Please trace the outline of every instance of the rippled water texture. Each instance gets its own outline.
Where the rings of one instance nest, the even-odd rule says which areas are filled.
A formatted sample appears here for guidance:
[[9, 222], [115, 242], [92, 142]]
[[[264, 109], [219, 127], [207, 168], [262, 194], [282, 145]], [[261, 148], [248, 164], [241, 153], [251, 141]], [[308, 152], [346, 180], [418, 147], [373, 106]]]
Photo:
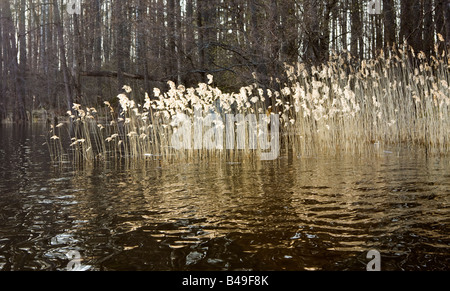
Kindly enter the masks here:
[[37, 126], [33, 128], [4, 127], [0, 128], [0, 270], [65, 270], [70, 261], [66, 254], [70, 251], [78, 251], [82, 258], [81, 265], [90, 270], [366, 270], [366, 253], [373, 248], [381, 252], [381, 270], [448, 270], [450, 265], [450, 208], [450, 162], [448, 157], [427, 157], [424, 153], [410, 149], [380, 149], [379, 153], [360, 156], [345, 155], [337, 157], [316, 156], [296, 158], [284, 156], [276, 161], [245, 163], [223, 161], [172, 165], [153, 163], [131, 169], [115, 164], [88, 167], [75, 171], [70, 164], [54, 165], [50, 164], [42, 129]]

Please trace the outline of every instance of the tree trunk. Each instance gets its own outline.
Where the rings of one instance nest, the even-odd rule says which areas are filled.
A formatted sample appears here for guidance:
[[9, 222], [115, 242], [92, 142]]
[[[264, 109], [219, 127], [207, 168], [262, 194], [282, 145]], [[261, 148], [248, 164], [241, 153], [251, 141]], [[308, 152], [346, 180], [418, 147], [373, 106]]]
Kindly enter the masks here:
[[342, 46], [344, 50], [348, 50], [348, 43], [347, 39], [348, 39], [347, 33], [348, 31], [347, 27], [348, 19], [348, 1], [350, 0], [343, 0], [341, 1], [342, 11], [341, 21], [342, 41]]
[[176, 72], [178, 85], [182, 83], [181, 75], [182, 67], [182, 55], [184, 54], [183, 49], [183, 31], [181, 18], [182, 16], [181, 8], [181, 4], [179, 0], [175, 2], [176, 24], [175, 37], [176, 45]]
[[[94, 16], [94, 35], [93, 64], [94, 70], [101, 70], [102, 62], [102, 39], [101, 20], [102, 22], [101, 15], [101, 0], [93, 0]], [[97, 78], [97, 96], [102, 96], [102, 82], [101, 78]]]
[[[195, 40], [194, 27], [195, 23], [194, 12], [193, 0], [186, 0], [186, 22], [185, 27], [186, 31], [185, 44], [186, 60], [190, 66], [185, 68], [191, 70], [196, 66], [195, 58], [196, 60], [195, 53]], [[184, 81], [187, 86], [192, 86], [195, 82], [195, 78], [191, 78], [191, 76], [186, 76]]]
[[25, 8], [26, 10], [25, 0], [21, 0], [20, 3], [19, 28], [19, 34], [18, 39], [20, 48], [19, 53], [20, 62], [18, 68], [18, 86], [17, 90], [18, 90], [17, 114], [18, 114], [17, 119], [20, 121], [27, 121], [28, 119], [26, 112], [26, 104], [25, 104], [27, 88], [26, 80], [27, 60], [26, 35], [25, 26]]
[[74, 32], [75, 39], [74, 44], [74, 54], [73, 71], [72, 75], [74, 79], [74, 84], [75, 94], [74, 98], [78, 104], [81, 99], [81, 84], [80, 73], [82, 69], [83, 58], [81, 50], [82, 44], [82, 40], [80, 28], [80, 22], [78, 14], [73, 14]]
[[424, 26], [423, 30], [424, 32], [423, 49], [424, 53], [429, 57], [432, 54], [434, 46], [434, 41], [435, 31], [433, 23], [433, 5], [432, 0], [423, 0], [424, 18]]
[[384, 25], [384, 47], [393, 46], [396, 41], [396, 27], [395, 16], [394, 0], [383, 0]]
[[251, 45], [250, 50], [252, 57], [252, 61], [254, 65], [256, 65], [255, 71], [257, 75], [257, 79], [263, 82], [267, 74], [267, 68], [265, 64], [264, 46], [265, 44], [260, 27], [259, 18], [259, 10], [257, 6], [256, 0], [249, 0], [250, 18], [250, 24], [249, 22], [250, 29], [250, 33]]
[[282, 34], [281, 49], [281, 61], [286, 63], [292, 64], [297, 62], [298, 54], [298, 40], [295, 13], [295, 2], [291, 0], [285, 0], [280, 3], [280, 9], [281, 11], [279, 17], [281, 17], [282, 27], [281, 36]]
[[[6, 96], [6, 77], [7, 75], [5, 71], [4, 73], [4, 58], [6, 55], [6, 53], [4, 49], [4, 42], [3, 38], [4, 28], [1, 18], [0, 21], [0, 54], [3, 58], [0, 58], [0, 124], [2, 123], [5, 118], [6, 120], [6, 107], [7, 103]], [[0, 5], [0, 17], [3, 17], [2, 11], [2, 7]]]
[[321, 27], [320, 32], [321, 30], [320, 43], [320, 48], [319, 59], [321, 63], [325, 63], [328, 59], [330, 47], [330, 24], [332, 12], [335, 8], [337, 1], [335, 0], [327, 0], [324, 4], [322, 17], [323, 19], [321, 22]]
[[446, 0], [444, 7], [444, 12], [445, 28], [446, 32], [445, 37], [447, 49], [448, 52], [450, 49], [450, 0]]
[[[1, 14], [3, 33], [3, 38], [7, 43], [6, 48], [8, 52], [8, 64], [6, 69], [10, 71], [10, 76], [12, 77], [15, 90], [16, 99], [14, 113], [14, 120], [18, 122], [27, 121], [27, 115], [26, 115], [24, 90], [25, 82], [23, 74], [21, 71], [17, 57], [18, 53], [18, 49], [15, 34], [16, 34], [9, 1], [1, 1], [1, 8], [2, 16]], [[19, 32], [23, 32], [23, 36], [19, 36], [19, 43], [22, 42], [25, 37], [25, 33], [19, 27]], [[22, 55], [22, 48], [20, 52]]]
[[412, 22], [411, 20], [414, 14], [412, 11], [414, 6], [416, 5], [417, 0], [401, 0], [400, 2], [401, 6], [400, 25], [400, 40], [402, 43], [405, 42], [411, 45], [414, 41], [412, 37], [414, 26], [418, 24], [418, 19], [416, 19], [417, 21]]
[[177, 70], [177, 66], [176, 35], [176, 17], [175, 4], [175, 0], [167, 0], [167, 26], [166, 31], [167, 29], [168, 43], [168, 55], [170, 56], [168, 60], [169, 62], [169, 75], [174, 76], [171, 81], [176, 81]]
[[[445, 22], [444, 15], [444, 2], [447, 0], [435, 0], [435, 8], [434, 19], [436, 30], [436, 34], [440, 34], [444, 39], [446, 36]], [[445, 46], [443, 42], [439, 41], [437, 42], [438, 46], [438, 51], [441, 53]]]
[[360, 56], [363, 50], [361, 39], [362, 39], [362, 33], [363, 33], [362, 29], [361, 16], [360, 18], [361, 9], [360, 4], [361, 6], [360, 0], [351, 0], [352, 2], [351, 13], [351, 52], [352, 56], [356, 57]]
[[[411, 41], [410, 43], [413, 48], [416, 52], [422, 51], [423, 49], [423, 39], [422, 35], [423, 31], [422, 24], [423, 26], [423, 16], [421, 0], [413, 0], [411, 6], [411, 17], [413, 18], [409, 19], [409, 20], [411, 27]], [[411, 19], [415, 19], [417, 21], [411, 21]], [[433, 32], [429, 32], [430, 34]]]
[[[149, 73], [148, 69], [147, 50], [147, 38], [145, 33], [146, 27], [144, 21], [147, 16], [147, 7], [145, 3], [144, 5], [144, 0], [139, 0], [138, 4], [138, 8], [137, 25], [138, 25], [137, 32], [137, 63], [141, 65], [144, 78], [144, 88], [145, 92], [150, 93]], [[138, 69], [137, 73], [140, 73], [140, 69], [138, 64]]]
[[305, 54], [306, 62], [310, 65], [318, 65], [320, 62], [320, 53], [321, 49], [320, 42], [320, 37], [321, 33], [319, 28], [318, 13], [317, 1], [313, 0], [306, 0], [304, 10], [305, 40], [304, 42], [305, 46]]
[[115, 21], [115, 43], [116, 53], [115, 53], [117, 64], [117, 78], [118, 92], [121, 93], [123, 92], [123, 86], [125, 85], [124, 80], [123, 72], [125, 71], [125, 62], [124, 58], [125, 50], [125, 45], [124, 41], [125, 35], [125, 25], [123, 13], [124, 13], [123, 4], [123, 0], [114, 0], [114, 8], [113, 13]]
[[72, 111], [73, 103], [73, 99], [71, 81], [71, 76], [70, 76], [67, 64], [66, 53], [64, 38], [63, 28], [60, 15], [58, 4], [56, 0], [53, 1], [54, 9], [54, 14], [56, 29], [57, 29], [60, 55], [60, 61], [61, 69], [63, 74], [65, 91], [66, 95], [66, 103], [69, 111]]
[[[207, 48], [206, 50], [207, 44], [206, 42], [207, 38], [207, 28], [208, 16], [206, 9], [207, 9], [208, 2], [205, 0], [197, 0], [197, 17], [198, 39], [198, 55], [199, 61], [198, 59], [199, 66], [202, 71], [207, 71]], [[202, 79], [205, 80], [206, 78], [206, 74], [202, 72]]]

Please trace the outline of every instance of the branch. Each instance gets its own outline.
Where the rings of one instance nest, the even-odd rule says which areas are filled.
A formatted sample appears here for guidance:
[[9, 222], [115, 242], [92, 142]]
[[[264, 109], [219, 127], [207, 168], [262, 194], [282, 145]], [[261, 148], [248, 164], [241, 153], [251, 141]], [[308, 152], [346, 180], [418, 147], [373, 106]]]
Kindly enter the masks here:
[[[82, 76], [91, 77], [104, 77], [117, 78], [118, 76], [118, 72], [116, 71], [91, 71], [87, 72], [83, 71], [85, 72], [80, 72], [81, 77]], [[143, 80], [145, 79], [144, 75], [135, 74], [127, 73], [124, 72], [123, 75], [125, 77], [133, 79]], [[161, 81], [159, 80], [151, 80], [154, 81]]]

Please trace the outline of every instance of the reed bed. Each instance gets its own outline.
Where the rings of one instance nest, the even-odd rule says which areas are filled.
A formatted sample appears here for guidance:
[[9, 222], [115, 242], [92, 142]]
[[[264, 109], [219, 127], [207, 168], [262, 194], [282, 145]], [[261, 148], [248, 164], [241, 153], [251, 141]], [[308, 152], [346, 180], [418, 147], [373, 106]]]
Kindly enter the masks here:
[[[213, 113], [222, 118], [213, 120], [210, 127], [192, 128], [192, 132], [206, 134], [212, 127], [223, 128], [227, 114], [255, 115], [256, 119], [269, 121], [271, 116], [279, 118], [279, 140], [282, 150], [292, 152], [294, 156], [311, 154], [347, 152], [356, 153], [388, 145], [401, 145], [424, 148], [427, 152], [447, 155], [450, 144], [450, 98], [449, 59], [443, 52], [429, 58], [422, 52], [417, 53], [405, 45], [402, 49], [392, 50], [388, 56], [381, 54], [376, 59], [355, 61], [349, 53], [332, 55], [329, 62], [319, 67], [308, 68], [301, 63], [294, 66], [286, 65], [285, 82], [274, 79], [270, 88], [262, 88], [255, 83], [241, 88], [239, 92], [227, 93], [214, 86], [213, 76], [209, 75], [207, 83], [201, 83], [194, 89], [168, 82], [169, 90], [162, 92], [159, 88], [154, 88], [152, 100], [147, 93], [142, 104], [136, 103], [130, 96], [132, 89], [124, 85], [125, 93], [118, 95], [119, 107], [115, 109], [108, 101], [98, 110], [92, 107], [75, 104], [73, 110], [68, 112], [71, 126], [67, 131], [71, 140], [69, 149], [62, 147], [60, 137], [61, 125], [50, 128], [49, 143], [53, 159], [63, 156], [69, 156], [75, 161], [91, 162], [106, 159], [125, 159], [129, 161], [144, 161], [149, 159], [170, 160], [184, 160], [220, 158], [232, 161], [243, 158], [257, 158], [264, 150], [260, 148], [227, 149], [225, 145], [214, 148], [176, 149], [170, 141], [179, 128], [175, 116], [181, 113], [193, 121], [197, 118], [205, 119]], [[243, 135], [248, 145], [253, 133], [248, 130], [238, 133]], [[263, 123], [258, 125], [258, 135], [267, 125]], [[191, 137], [191, 145], [196, 142], [194, 133]]]

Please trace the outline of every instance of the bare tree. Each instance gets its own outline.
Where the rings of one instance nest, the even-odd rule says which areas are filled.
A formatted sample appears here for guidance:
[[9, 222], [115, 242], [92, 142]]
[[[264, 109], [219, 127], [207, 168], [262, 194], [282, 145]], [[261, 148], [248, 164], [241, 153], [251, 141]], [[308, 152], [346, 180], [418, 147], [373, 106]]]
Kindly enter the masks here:
[[[16, 31], [12, 17], [10, 3], [2, 0], [1, 5], [1, 14], [3, 33], [2, 40], [6, 42], [6, 46], [4, 51], [7, 55], [9, 59], [5, 59], [5, 66], [3, 68], [10, 71], [10, 75], [14, 89], [9, 92], [15, 94], [17, 98], [14, 103], [14, 120], [20, 122], [27, 121], [27, 116], [25, 106], [25, 80], [26, 58], [24, 55], [25, 50], [24, 48], [25, 44], [24, 39], [25, 39], [24, 24], [24, 18], [25, 17], [20, 17], [19, 42], [22, 47], [20, 50], [21, 63], [19, 65], [18, 54], [18, 46], [16, 40]], [[24, 16], [24, 11], [25, 7], [22, 7], [20, 14]]]
[[366, 10], [367, 1], [355, 0], [303, 0], [184, 0], [95, 0], [83, 2], [81, 14], [69, 15], [62, 0], [2, 0], [0, 6], [0, 55], [0, 114], [2, 119], [13, 112], [16, 120], [25, 120], [32, 104], [52, 109], [61, 114], [72, 108], [73, 102], [90, 102], [105, 99], [113, 99], [126, 83], [150, 93], [154, 86], [165, 86], [168, 79], [190, 86], [205, 80], [208, 73], [215, 74], [215, 84], [226, 90], [233, 90], [252, 81], [254, 72], [260, 85], [270, 86], [270, 77], [284, 78], [284, 63], [304, 62], [309, 65], [321, 65], [327, 61], [332, 51], [341, 52], [349, 50], [355, 59], [375, 57], [382, 48], [387, 53], [394, 44], [401, 44], [405, 41], [417, 51], [422, 50], [428, 55], [433, 54], [436, 43], [441, 52], [446, 44], [438, 40], [438, 32], [450, 45], [450, 0], [382, 0], [383, 10], [382, 15], [370, 15]]
[[445, 34], [447, 49], [450, 50], [450, 0], [446, 0], [445, 4], [444, 2], [444, 8], [443, 6], [445, 24], [446, 34]]
[[70, 75], [69, 70], [67, 65], [66, 50], [64, 39], [63, 26], [61, 20], [59, 8], [58, 4], [56, 0], [53, 1], [54, 9], [54, 15], [57, 28], [58, 38], [59, 43], [60, 61], [61, 68], [64, 80], [64, 85], [66, 96], [67, 110], [71, 111], [73, 106], [72, 84], [71, 79], [72, 79]]

